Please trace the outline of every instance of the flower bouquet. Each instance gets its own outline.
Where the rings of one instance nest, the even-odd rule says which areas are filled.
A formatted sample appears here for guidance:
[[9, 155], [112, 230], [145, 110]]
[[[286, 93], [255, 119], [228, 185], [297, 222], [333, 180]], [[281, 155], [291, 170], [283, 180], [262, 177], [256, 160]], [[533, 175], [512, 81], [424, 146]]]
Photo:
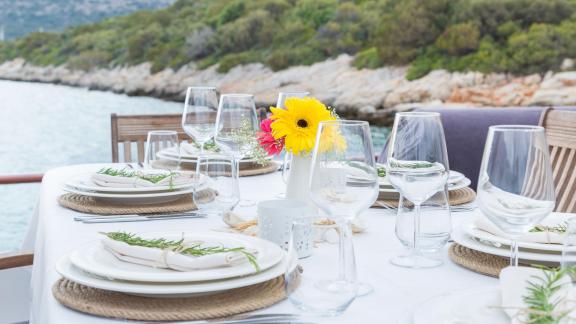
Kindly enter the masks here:
[[310, 175], [311, 159], [311, 153], [314, 148], [317, 135], [318, 125], [323, 121], [337, 120], [338, 116], [333, 111], [318, 100], [310, 97], [300, 98], [291, 97], [285, 100], [286, 109], [271, 107], [271, 116], [261, 122], [261, 129], [257, 134], [258, 144], [270, 155], [278, 155], [284, 151], [292, 156], [292, 161], [290, 175], [287, 183], [286, 198], [309, 202], [308, 194], [309, 192], [308, 179]]

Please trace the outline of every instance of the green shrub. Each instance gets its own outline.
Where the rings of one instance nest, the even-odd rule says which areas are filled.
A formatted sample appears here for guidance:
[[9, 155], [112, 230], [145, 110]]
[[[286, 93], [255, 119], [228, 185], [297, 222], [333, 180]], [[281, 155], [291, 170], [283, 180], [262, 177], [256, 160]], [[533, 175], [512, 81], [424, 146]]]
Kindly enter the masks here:
[[276, 50], [269, 55], [265, 63], [275, 71], [284, 69], [294, 65], [309, 65], [326, 59], [326, 56], [319, 50], [311, 47], [301, 46], [303, 47], [288, 48]]
[[227, 55], [221, 58], [217, 70], [220, 73], [226, 73], [231, 69], [236, 66], [250, 63], [259, 62], [258, 54], [251, 52], [244, 52], [242, 53], [236, 53]]
[[218, 19], [218, 25], [223, 25], [233, 21], [239, 18], [244, 14], [245, 10], [245, 5], [244, 1], [240, 0], [236, 0], [226, 6], [220, 15]]
[[480, 37], [480, 33], [475, 23], [468, 22], [453, 25], [448, 27], [438, 38], [436, 41], [436, 46], [441, 50], [452, 56], [467, 54], [477, 49], [479, 44]]
[[382, 62], [379, 54], [376, 48], [373, 47], [360, 52], [355, 56], [353, 63], [354, 66], [359, 69], [367, 68], [370, 69], [374, 69], [382, 66]]

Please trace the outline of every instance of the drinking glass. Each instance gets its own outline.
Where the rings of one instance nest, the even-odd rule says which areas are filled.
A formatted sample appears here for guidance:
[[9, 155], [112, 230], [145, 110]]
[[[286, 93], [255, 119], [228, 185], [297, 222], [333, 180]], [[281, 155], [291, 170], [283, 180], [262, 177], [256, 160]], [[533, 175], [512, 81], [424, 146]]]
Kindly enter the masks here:
[[296, 98], [303, 98], [308, 97], [310, 93], [309, 92], [299, 91], [296, 91], [292, 92], [279, 92], [279, 94], [276, 105], [275, 107], [284, 109], [285, 107], [285, 103], [286, 99], [293, 97]]
[[180, 151], [177, 131], [168, 131], [160, 130], [158, 131], [152, 131], [148, 132], [144, 161], [144, 169], [159, 169], [175, 171], [180, 169]]
[[[346, 260], [353, 257], [350, 222], [361, 212], [369, 208], [377, 198], [379, 187], [370, 131], [368, 122], [356, 121], [336, 120], [338, 121], [324, 121], [319, 124], [312, 160], [312, 168], [310, 178], [310, 197], [314, 204], [327, 213], [329, 218], [335, 221], [339, 229], [340, 236], [339, 245], [340, 257], [339, 278], [331, 281], [327, 289], [336, 290], [340, 289], [347, 290], [349, 285], [357, 286], [355, 268], [347, 268], [347, 264], [354, 264], [353, 260]], [[367, 293], [372, 290], [368, 284], [362, 284]], [[350, 246], [352, 252], [347, 254], [345, 250], [345, 246]]]
[[[239, 175], [239, 161], [253, 152], [254, 145], [257, 145], [256, 138], [256, 133], [259, 129], [259, 124], [255, 108], [254, 96], [249, 94], [223, 94], [220, 99], [216, 120], [215, 133], [214, 139], [216, 143], [222, 151], [233, 156], [237, 172]], [[255, 202], [244, 200], [242, 202], [244, 206], [252, 205]]]
[[233, 209], [239, 203], [239, 194], [238, 175], [233, 157], [224, 155], [206, 155], [199, 157], [196, 166], [196, 177], [197, 183], [193, 195], [194, 202], [200, 211], [210, 214], [222, 214]]
[[[450, 237], [451, 227], [451, 217], [450, 208], [446, 192], [441, 190], [429, 199], [421, 204], [420, 213], [420, 233], [419, 248], [425, 254], [433, 254], [439, 251], [448, 241]], [[401, 196], [397, 213], [395, 231], [397, 237], [404, 246], [408, 248], [413, 247], [413, 241], [415, 209], [413, 204], [405, 198]]]
[[[299, 309], [306, 312], [326, 316], [335, 316], [345, 311], [357, 296], [357, 288], [352, 280], [346, 281], [341, 278], [339, 250], [333, 245], [328, 245], [320, 251], [315, 251], [314, 258], [305, 258], [297, 260], [297, 264], [289, 266], [284, 277], [286, 294], [291, 303]], [[300, 233], [309, 232], [315, 220], [312, 216], [293, 219], [291, 230], [289, 232], [288, 256], [295, 255], [298, 250], [299, 237]], [[346, 269], [350, 269], [355, 267], [351, 246], [346, 246], [344, 261]]]
[[518, 266], [518, 250], [517, 239], [552, 212], [555, 205], [555, 194], [548, 148], [544, 128], [538, 126], [502, 125], [490, 127], [488, 133], [479, 176], [477, 203], [483, 214], [497, 226], [511, 237], [511, 266]]
[[195, 142], [200, 145], [200, 155], [204, 155], [204, 146], [214, 135], [215, 121], [218, 105], [218, 95], [215, 87], [188, 87], [187, 89], [184, 109], [182, 117], [182, 128]]
[[395, 265], [411, 268], [435, 267], [441, 264], [440, 260], [423, 255], [420, 242], [421, 238], [421, 205], [427, 200], [438, 192], [447, 190], [447, 181], [449, 172], [448, 159], [443, 129], [439, 113], [423, 112], [409, 112], [396, 114], [389, 147], [386, 165], [386, 175], [392, 185], [400, 194], [414, 205], [413, 230], [412, 246], [409, 254], [395, 257], [390, 261]]

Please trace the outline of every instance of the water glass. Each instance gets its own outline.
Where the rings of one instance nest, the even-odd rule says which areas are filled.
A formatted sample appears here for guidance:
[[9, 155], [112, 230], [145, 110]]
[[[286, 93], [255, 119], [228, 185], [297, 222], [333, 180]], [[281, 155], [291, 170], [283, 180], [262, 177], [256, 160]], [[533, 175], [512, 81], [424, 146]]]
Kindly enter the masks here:
[[576, 267], [576, 217], [572, 217], [566, 221], [566, 228], [562, 251], [561, 264], [562, 268]]
[[479, 176], [477, 203], [479, 208], [486, 217], [511, 237], [511, 266], [518, 266], [518, 248], [517, 241], [518, 237], [527, 232], [552, 212], [555, 205], [555, 196], [552, 172], [549, 156], [549, 147], [547, 143], [544, 128], [538, 126], [502, 125], [489, 128]]
[[196, 179], [197, 183], [193, 195], [194, 202], [200, 211], [210, 214], [222, 214], [233, 209], [239, 203], [239, 191], [238, 174], [235, 165], [234, 160], [231, 156], [219, 155], [206, 155], [199, 157], [196, 167]]
[[144, 169], [160, 169], [164, 170], [175, 171], [180, 169], [180, 157], [179, 159], [180, 151], [177, 131], [168, 131], [161, 130], [157, 131], [152, 131], [148, 132], [144, 161]]
[[386, 172], [387, 178], [394, 187], [404, 197], [414, 205], [412, 233], [412, 245], [410, 254], [396, 257], [390, 260], [394, 265], [411, 268], [426, 268], [439, 266], [442, 262], [436, 258], [432, 258], [423, 254], [421, 243], [422, 233], [422, 215], [421, 208], [422, 204], [440, 191], [447, 192], [447, 183], [449, 172], [448, 158], [443, 128], [439, 113], [424, 112], [396, 113], [386, 164]]
[[293, 97], [296, 98], [304, 98], [308, 96], [309, 96], [310, 92], [300, 91], [296, 91], [292, 92], [280, 92], [277, 101], [275, 108], [285, 108], [285, 103], [286, 99]]
[[218, 95], [215, 87], [189, 87], [187, 89], [183, 114], [182, 117], [182, 128], [195, 142], [200, 145], [201, 155], [204, 153], [204, 145], [214, 136], [215, 122], [218, 105]]
[[[433, 254], [441, 250], [448, 241], [450, 237], [451, 229], [451, 218], [449, 202], [447, 198], [448, 196], [445, 191], [440, 191], [420, 205], [420, 226], [419, 249], [425, 254], [431, 254], [427, 257], [434, 258]], [[413, 241], [415, 209], [413, 204], [408, 200], [401, 196], [397, 213], [395, 232], [397, 237], [405, 247], [410, 248], [414, 245]]]
[[255, 108], [254, 96], [249, 94], [223, 94], [220, 99], [216, 120], [215, 133], [214, 139], [217, 145], [225, 152], [231, 155], [238, 160], [242, 159], [250, 154], [256, 141], [256, 133], [259, 129], [259, 124]]
[[[345, 311], [357, 296], [357, 286], [353, 277], [343, 278], [340, 271], [341, 261], [345, 262], [344, 267], [348, 269], [347, 272], [352, 273], [355, 266], [352, 246], [348, 245], [344, 250], [340, 250], [334, 245], [329, 244], [314, 254], [313, 258], [299, 259], [295, 269], [289, 268], [285, 274], [285, 284], [286, 294], [293, 305], [305, 312], [326, 316], [335, 316]], [[289, 247], [289, 256], [297, 249], [298, 237], [293, 233], [299, 233], [312, 226], [314, 218], [296, 218], [292, 224]], [[349, 236], [352, 234], [348, 231], [344, 235]], [[344, 241], [351, 242], [348, 236]]]
[[[376, 170], [370, 129], [367, 121], [337, 120], [335, 121], [324, 121], [319, 124], [317, 136], [312, 158], [312, 168], [310, 178], [310, 197], [313, 203], [327, 214], [338, 225], [340, 236], [340, 281], [350, 280], [356, 282], [355, 269], [347, 269], [346, 264], [353, 264], [355, 260], [347, 260], [346, 257], [353, 257], [353, 253], [345, 253], [345, 247], [349, 245], [353, 252], [350, 231], [351, 221], [375, 202], [379, 191], [378, 175]], [[362, 288], [361, 294], [369, 293], [373, 289], [367, 284], [361, 282]], [[335, 283], [335, 288], [342, 283]], [[344, 284], [343, 289], [349, 289]]]

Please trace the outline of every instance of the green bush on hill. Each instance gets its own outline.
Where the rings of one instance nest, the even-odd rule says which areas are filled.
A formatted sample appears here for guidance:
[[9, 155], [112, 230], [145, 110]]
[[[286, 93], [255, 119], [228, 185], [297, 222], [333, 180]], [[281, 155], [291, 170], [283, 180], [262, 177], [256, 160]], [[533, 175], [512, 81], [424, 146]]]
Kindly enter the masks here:
[[518, 74], [543, 73], [549, 70], [558, 70], [564, 58], [576, 58], [576, 0], [261, 0], [257, 1], [235, 0], [180, 0], [164, 10], [137, 12], [126, 16], [108, 19], [93, 24], [70, 28], [61, 33], [32, 33], [25, 37], [0, 44], [0, 62], [22, 57], [35, 65], [56, 65], [67, 64], [69, 68], [87, 70], [98, 67], [113, 67], [151, 62], [153, 72], [168, 68], [177, 69], [193, 61], [201, 69], [218, 63], [218, 72], [225, 72], [240, 64], [260, 62], [277, 71], [295, 65], [309, 65], [344, 53], [355, 55], [353, 64], [358, 68], [375, 68], [386, 65], [410, 65], [407, 77], [413, 79], [421, 77], [434, 69], [446, 69], [452, 71], [508, 72]]

